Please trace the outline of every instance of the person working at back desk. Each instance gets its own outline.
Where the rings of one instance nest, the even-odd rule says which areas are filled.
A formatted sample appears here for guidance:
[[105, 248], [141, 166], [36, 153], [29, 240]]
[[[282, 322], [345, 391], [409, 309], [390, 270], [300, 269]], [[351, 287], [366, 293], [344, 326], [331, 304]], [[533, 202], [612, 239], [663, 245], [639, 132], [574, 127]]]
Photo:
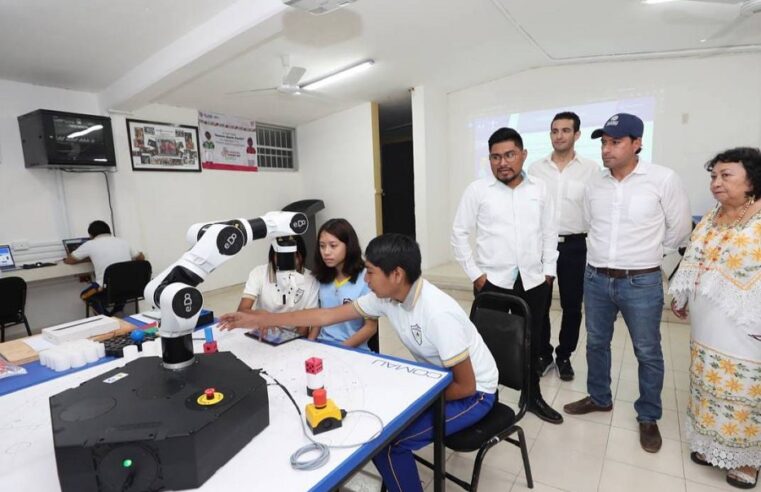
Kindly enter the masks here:
[[90, 260], [92, 261], [95, 274], [95, 282], [89, 285], [80, 295], [83, 301], [90, 302], [96, 313], [110, 315], [123, 309], [123, 305], [114, 306], [111, 312], [107, 313], [103, 304], [103, 297], [104, 273], [107, 267], [115, 263], [133, 260], [145, 260], [142, 252], [136, 252], [132, 249], [127, 241], [121, 238], [114, 237], [108, 224], [103, 221], [95, 220], [88, 227], [88, 233], [91, 239], [80, 246], [66, 257], [63, 261], [67, 264], [74, 264]]
[[[247, 313], [240, 312], [222, 315], [220, 329], [267, 327], [282, 325], [299, 326], [317, 325], [324, 326], [354, 319], [388, 317], [402, 342], [418, 361], [452, 369], [453, 380], [445, 391], [445, 433], [449, 435], [472, 425], [484, 417], [495, 403], [498, 373], [495, 361], [477, 330], [457, 302], [421, 277], [421, 257], [419, 247], [413, 239], [399, 234], [384, 234], [372, 240], [366, 248], [366, 281], [372, 292], [358, 298], [352, 303], [336, 307], [277, 314], [263, 312]], [[389, 491], [422, 491], [419, 477], [412, 451], [424, 447], [433, 441], [433, 412], [429, 410], [416, 419], [373, 459]]]

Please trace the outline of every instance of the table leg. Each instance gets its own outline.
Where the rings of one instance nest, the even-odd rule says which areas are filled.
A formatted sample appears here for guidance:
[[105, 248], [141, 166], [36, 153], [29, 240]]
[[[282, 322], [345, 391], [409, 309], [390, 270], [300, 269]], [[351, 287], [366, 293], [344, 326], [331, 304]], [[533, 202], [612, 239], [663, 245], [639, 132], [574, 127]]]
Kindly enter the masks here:
[[445, 402], [443, 391], [433, 404], [434, 457], [434, 492], [444, 492], [446, 479], [445, 474], [445, 459], [444, 430], [445, 414], [444, 410]]

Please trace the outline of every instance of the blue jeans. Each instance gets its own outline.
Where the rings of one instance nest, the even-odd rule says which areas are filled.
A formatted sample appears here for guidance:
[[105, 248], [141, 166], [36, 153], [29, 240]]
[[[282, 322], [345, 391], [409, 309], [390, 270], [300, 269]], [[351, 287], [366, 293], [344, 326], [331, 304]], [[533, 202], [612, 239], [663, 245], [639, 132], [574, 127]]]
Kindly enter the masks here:
[[588, 265], [585, 270], [584, 289], [584, 303], [587, 333], [587, 363], [588, 367], [587, 388], [594, 403], [604, 406], [612, 405], [610, 384], [611, 356], [610, 345], [617, 313], [621, 311], [633, 343], [635, 355], [638, 361], [639, 398], [634, 404], [638, 422], [656, 422], [662, 415], [661, 394], [664, 376], [664, 365], [661, 345], [660, 324], [664, 300], [663, 293], [662, 276], [660, 271], [619, 278], [613, 278], [598, 272]]
[[[423, 492], [417, 468], [412, 451], [419, 449], [433, 442], [433, 410], [428, 410], [422, 414], [398, 435], [390, 445], [380, 451], [372, 460], [382, 477], [383, 481], [389, 492]], [[445, 405], [445, 435], [450, 435], [474, 424], [483, 418], [490, 411], [496, 400], [496, 395], [477, 392], [472, 396], [458, 400], [447, 401]]]

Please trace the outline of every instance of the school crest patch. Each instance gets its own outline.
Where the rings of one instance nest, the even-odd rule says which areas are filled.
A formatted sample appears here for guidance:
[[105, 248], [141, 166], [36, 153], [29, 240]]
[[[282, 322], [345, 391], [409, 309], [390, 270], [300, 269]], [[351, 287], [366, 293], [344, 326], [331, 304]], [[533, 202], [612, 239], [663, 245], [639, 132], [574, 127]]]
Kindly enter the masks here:
[[305, 291], [303, 289], [299, 288], [296, 292], [294, 296], [294, 303], [296, 303], [300, 302], [300, 301], [304, 295]]
[[422, 345], [422, 330], [420, 326], [416, 324], [415, 324], [411, 326], [411, 331], [414, 338], [418, 345]]

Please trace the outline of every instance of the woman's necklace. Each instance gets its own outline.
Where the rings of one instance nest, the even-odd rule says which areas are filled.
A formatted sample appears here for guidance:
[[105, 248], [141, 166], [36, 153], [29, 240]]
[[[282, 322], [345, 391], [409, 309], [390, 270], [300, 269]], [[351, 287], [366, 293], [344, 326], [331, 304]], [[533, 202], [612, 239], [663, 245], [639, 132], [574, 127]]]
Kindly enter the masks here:
[[[752, 196], [744, 205], [738, 217], [728, 228], [734, 228], [741, 223], [747, 212], [749, 208], [753, 205], [755, 201]], [[725, 214], [723, 204], [719, 209], [714, 218], [715, 219], [721, 219]]]

